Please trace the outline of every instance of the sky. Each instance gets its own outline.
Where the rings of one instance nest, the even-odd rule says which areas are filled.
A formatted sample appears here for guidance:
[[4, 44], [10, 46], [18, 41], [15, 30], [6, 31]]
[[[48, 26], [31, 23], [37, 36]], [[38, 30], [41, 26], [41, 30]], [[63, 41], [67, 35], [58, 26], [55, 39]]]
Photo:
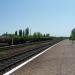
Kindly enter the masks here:
[[27, 27], [31, 28], [31, 32], [34, 33], [34, 32], [49, 33], [50, 35], [57, 36], [69, 36], [72, 29], [75, 28], [75, 0], [0, 0], [0, 34], [2, 34], [6, 32], [10, 33], [14, 33], [15, 30], [24, 29]]

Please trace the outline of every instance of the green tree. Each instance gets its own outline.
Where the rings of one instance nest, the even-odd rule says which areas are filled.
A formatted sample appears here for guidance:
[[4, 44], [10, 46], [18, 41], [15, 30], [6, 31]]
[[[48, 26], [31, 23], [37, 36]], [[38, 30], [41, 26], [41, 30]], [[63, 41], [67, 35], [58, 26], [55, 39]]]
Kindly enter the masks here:
[[2, 34], [2, 36], [8, 36], [8, 35], [7, 31], [6, 33]]
[[23, 38], [25, 35], [25, 33], [23, 29]]
[[20, 29], [19, 32], [19, 36], [22, 36], [22, 29]]
[[75, 40], [75, 28], [74, 28], [71, 33], [71, 37], [70, 35], [71, 39], [71, 40]]
[[44, 36], [39, 32], [37, 32], [33, 34], [33, 37], [38, 38], [42, 38]]
[[46, 34], [46, 37], [50, 37], [50, 34]]
[[16, 30], [15, 33], [16, 37], [18, 35]]
[[25, 36], [28, 36], [29, 34], [29, 30], [28, 26], [25, 30]]

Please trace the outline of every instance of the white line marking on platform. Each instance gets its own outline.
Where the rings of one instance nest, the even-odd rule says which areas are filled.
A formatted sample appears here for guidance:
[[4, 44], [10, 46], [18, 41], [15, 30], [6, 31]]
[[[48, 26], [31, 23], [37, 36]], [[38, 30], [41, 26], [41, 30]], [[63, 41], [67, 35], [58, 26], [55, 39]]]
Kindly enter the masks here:
[[20, 68], [28, 63], [41, 55], [52, 48], [60, 43], [60, 42], [56, 44], [54, 44], [54, 45], [50, 47], [38, 54], [29, 59], [18, 66], [9, 71], [2, 75], [10, 75], [11, 74]]

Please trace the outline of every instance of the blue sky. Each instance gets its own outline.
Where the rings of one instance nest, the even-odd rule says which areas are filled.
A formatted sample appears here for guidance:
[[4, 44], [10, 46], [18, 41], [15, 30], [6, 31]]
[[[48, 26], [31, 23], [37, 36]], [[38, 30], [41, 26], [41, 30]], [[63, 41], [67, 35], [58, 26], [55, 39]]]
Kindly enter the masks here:
[[32, 31], [32, 33], [35, 32], [50, 33], [51, 35], [60, 36], [68, 36], [70, 35], [70, 31], [75, 27], [75, 0], [0, 0], [0, 34], [1, 34], [5, 32], [13, 33], [15, 30], [24, 29], [27, 27], [30, 27]]

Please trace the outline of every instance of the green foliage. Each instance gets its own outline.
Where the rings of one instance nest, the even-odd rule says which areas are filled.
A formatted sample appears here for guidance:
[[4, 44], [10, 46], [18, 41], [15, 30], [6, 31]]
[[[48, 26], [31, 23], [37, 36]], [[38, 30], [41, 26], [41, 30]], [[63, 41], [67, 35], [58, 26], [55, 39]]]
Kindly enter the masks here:
[[15, 32], [15, 36], [17, 36], [18, 35], [16, 30]]
[[70, 38], [71, 40], [75, 40], [75, 28], [71, 31], [71, 35]]
[[46, 37], [50, 37], [50, 34], [46, 34]]
[[25, 35], [25, 33], [23, 29], [23, 38]]
[[31, 34], [29, 36], [29, 33], [32, 33], [28, 31], [30, 30], [29, 29], [28, 27], [24, 30], [20, 29], [18, 32], [16, 29], [15, 34], [10, 34], [6, 33], [2, 35], [4, 35], [3, 38], [4, 36], [3, 40], [1, 37], [0, 42], [7, 43], [11, 45], [12, 43], [12, 38], [13, 40], [13, 44], [20, 44], [28, 42], [32, 42], [41, 41], [49, 40], [62, 39], [62, 38], [55, 37], [51, 37], [50, 34], [43, 34], [39, 32], [34, 32], [32, 36]]
[[29, 34], [29, 30], [28, 26], [25, 30], [25, 36], [28, 36]]
[[33, 37], [36, 38], [42, 38], [44, 36], [39, 32], [37, 32], [33, 34]]
[[22, 30], [20, 28], [19, 32], [19, 36], [22, 36]]

